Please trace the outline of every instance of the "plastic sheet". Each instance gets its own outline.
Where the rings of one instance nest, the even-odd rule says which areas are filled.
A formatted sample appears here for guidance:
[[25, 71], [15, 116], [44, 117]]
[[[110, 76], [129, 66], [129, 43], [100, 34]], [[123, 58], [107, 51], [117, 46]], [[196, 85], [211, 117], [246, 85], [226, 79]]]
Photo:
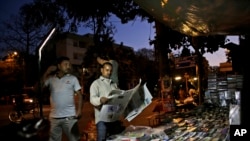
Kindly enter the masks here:
[[217, 35], [241, 35], [248, 34], [250, 30], [250, 1], [244, 0], [239, 1], [233, 0], [172, 0], [134, 0], [139, 6], [153, 16], [159, 21], [163, 23], [173, 29], [185, 34], [192, 36]]

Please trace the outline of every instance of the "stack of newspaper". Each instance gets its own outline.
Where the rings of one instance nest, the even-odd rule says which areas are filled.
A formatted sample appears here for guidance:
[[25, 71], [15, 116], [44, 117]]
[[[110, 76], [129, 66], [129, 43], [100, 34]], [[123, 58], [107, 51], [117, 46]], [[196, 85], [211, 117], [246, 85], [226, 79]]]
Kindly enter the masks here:
[[146, 85], [146, 82], [145, 84], [141, 84], [141, 80], [133, 89], [125, 90], [115, 90], [111, 91], [108, 98], [110, 99], [108, 103], [102, 106], [100, 113], [101, 117], [102, 120], [106, 122], [110, 122], [118, 120], [123, 116], [124, 116], [126, 120], [130, 121], [136, 117], [138, 115], [152, 102], [152, 98], [153, 98]]

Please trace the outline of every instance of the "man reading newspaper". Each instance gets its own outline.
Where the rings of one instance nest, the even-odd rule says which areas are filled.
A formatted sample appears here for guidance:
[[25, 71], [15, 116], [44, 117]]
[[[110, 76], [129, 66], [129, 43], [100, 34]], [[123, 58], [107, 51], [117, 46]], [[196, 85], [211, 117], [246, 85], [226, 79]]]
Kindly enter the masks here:
[[[118, 119], [107, 122], [105, 119], [104, 121], [101, 115], [101, 111], [104, 107], [103, 105], [107, 103], [110, 99], [108, 98], [112, 90], [119, 90], [116, 83], [111, 80], [110, 78], [112, 71], [112, 64], [108, 62], [104, 62], [106, 63], [103, 63], [100, 69], [101, 73], [101, 76], [92, 83], [90, 87], [90, 102], [94, 107], [95, 117], [95, 121], [97, 132], [97, 141], [101, 141], [106, 140], [108, 136], [122, 132], [123, 129], [119, 128], [121, 127], [119, 123], [121, 123]], [[118, 107], [113, 107], [108, 110], [112, 111], [116, 111], [117, 110], [116, 108]]]
[[[128, 90], [122, 90], [118, 88], [116, 84], [111, 81], [110, 76], [112, 69], [112, 64], [106, 62], [101, 68], [102, 75], [96, 80], [92, 84], [90, 88], [90, 101], [95, 108], [95, 121], [97, 129], [97, 135], [98, 141], [105, 140], [108, 136], [119, 133], [120, 129], [116, 130], [120, 119], [123, 115], [129, 121], [136, 117], [144, 109], [152, 102], [152, 97], [150, 93], [145, 84], [141, 85], [141, 80], [138, 85], [132, 89]], [[118, 132], [111, 132], [111, 129]]]

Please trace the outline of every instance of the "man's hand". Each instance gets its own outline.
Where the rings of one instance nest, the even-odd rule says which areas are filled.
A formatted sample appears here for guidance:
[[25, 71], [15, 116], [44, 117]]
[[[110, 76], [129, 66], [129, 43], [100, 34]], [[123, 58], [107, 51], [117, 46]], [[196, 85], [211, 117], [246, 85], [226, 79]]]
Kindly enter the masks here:
[[79, 119], [82, 117], [81, 111], [77, 111], [76, 118]]
[[42, 87], [44, 84], [44, 83], [48, 77], [49, 78], [52, 74], [53, 73], [55, 73], [57, 69], [57, 66], [53, 65], [51, 66], [49, 66], [46, 71], [43, 75], [41, 81]]
[[53, 65], [51, 66], [49, 66], [46, 72], [47, 74], [51, 74], [51, 73], [56, 71], [57, 70], [57, 66]]
[[100, 100], [101, 104], [106, 104], [107, 103], [109, 99], [105, 97], [101, 97]]

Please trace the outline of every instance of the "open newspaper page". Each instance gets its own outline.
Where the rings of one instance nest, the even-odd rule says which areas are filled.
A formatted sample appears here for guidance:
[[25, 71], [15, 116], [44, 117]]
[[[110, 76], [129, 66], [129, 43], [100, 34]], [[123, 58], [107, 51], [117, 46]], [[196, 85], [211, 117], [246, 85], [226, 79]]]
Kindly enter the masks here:
[[121, 119], [119, 118], [123, 115], [126, 108], [129, 102], [133, 95], [140, 87], [140, 82], [137, 86], [132, 89], [126, 90], [112, 90], [109, 95], [108, 98], [110, 99], [107, 104], [103, 105], [100, 112], [100, 119], [103, 119], [101, 120], [107, 122], [111, 122]]
[[142, 86], [140, 86], [138, 90], [136, 90], [134, 94], [133, 95], [133, 96], [129, 102], [129, 103], [124, 113], [125, 117], [128, 121], [130, 121], [136, 117], [138, 115], [152, 102], [152, 98], [153, 98], [146, 85], [146, 83]]
[[152, 102], [152, 98], [153, 98], [146, 85], [147, 84], [141, 85], [141, 80], [133, 89], [125, 90], [115, 90], [111, 91], [108, 98], [110, 99], [107, 104], [103, 105], [101, 109], [100, 114], [102, 121], [108, 122], [112, 122], [118, 120], [123, 116], [129, 121], [133, 119], [138, 115]]

